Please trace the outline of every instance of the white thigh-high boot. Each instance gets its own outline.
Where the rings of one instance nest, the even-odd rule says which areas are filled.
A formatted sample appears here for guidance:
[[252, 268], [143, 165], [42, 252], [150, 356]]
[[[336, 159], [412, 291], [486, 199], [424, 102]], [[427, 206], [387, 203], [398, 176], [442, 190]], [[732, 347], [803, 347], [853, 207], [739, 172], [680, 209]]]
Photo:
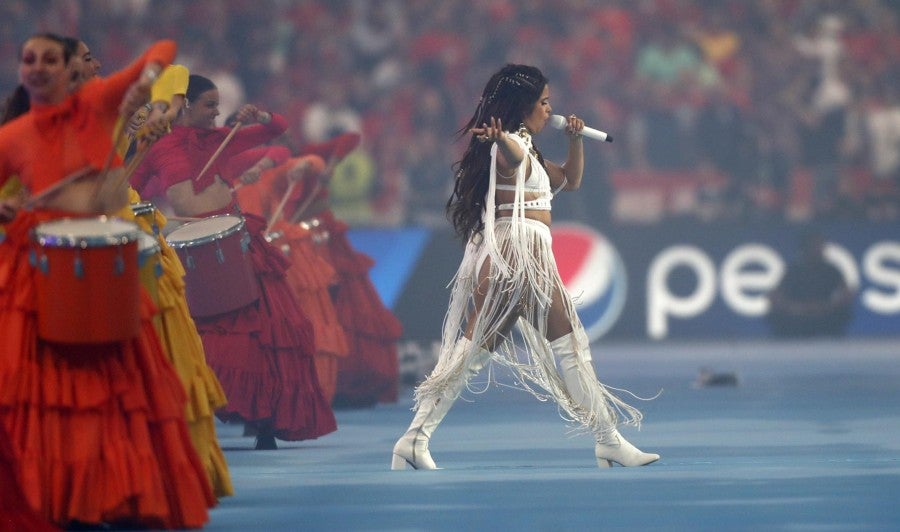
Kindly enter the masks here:
[[[589, 350], [586, 346], [579, 354], [573, 332], [554, 340], [550, 344], [552, 351], [559, 359], [560, 374], [570, 396], [587, 411], [595, 412], [610, 425], [613, 423], [612, 415], [593, 369]], [[611, 467], [613, 462], [626, 466], [642, 466], [656, 461], [660, 458], [659, 454], [642, 452], [623, 437], [613, 425], [597, 435], [595, 454], [599, 467]], [[594, 382], [597, 389], [584, 389], [588, 382]], [[582, 375], [581, 371], [586, 371], [589, 375]], [[584, 363], [579, 365], [579, 357]], [[602, 402], [602, 404], [592, 404], [592, 402]]]
[[[427, 399], [420, 402], [410, 426], [393, 447], [391, 470], [403, 470], [409, 467], [419, 470], [431, 470], [438, 469], [430, 454], [428, 446], [431, 435], [443, 419], [471, 377], [477, 375], [490, 358], [490, 353], [482, 347], [472, 353], [464, 371], [447, 385], [445, 396], [435, 399]], [[462, 336], [454, 346], [454, 356], [464, 356], [471, 348], [471, 341]]]

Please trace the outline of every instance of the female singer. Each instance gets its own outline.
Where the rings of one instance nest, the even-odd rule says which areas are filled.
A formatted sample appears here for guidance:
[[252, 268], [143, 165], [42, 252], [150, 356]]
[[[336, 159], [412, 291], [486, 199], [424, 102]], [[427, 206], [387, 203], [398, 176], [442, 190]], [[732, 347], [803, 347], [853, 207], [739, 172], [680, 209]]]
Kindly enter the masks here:
[[[615, 397], [595, 378], [588, 338], [557, 270], [551, 246], [550, 211], [554, 191], [579, 189], [583, 170], [582, 121], [573, 115], [568, 117], [569, 144], [566, 163], [559, 165], [545, 160], [533, 144], [532, 135], [542, 130], [551, 114], [549, 82], [536, 67], [509, 64], [498, 71], [487, 82], [475, 114], [458, 134], [471, 136], [462, 160], [455, 164], [456, 183], [447, 208], [458, 235], [467, 241], [464, 257], [456, 275], [444, 327], [441, 352], [435, 369], [416, 391], [416, 413], [408, 429], [393, 447], [392, 469], [437, 469], [428, 448], [429, 438], [473, 375], [492, 359], [510, 367], [519, 377], [522, 385], [537, 396], [551, 395], [567, 417], [591, 431], [596, 438], [595, 455], [599, 466], [606, 467], [615, 462], [625, 466], [645, 465], [658, 459], [659, 455], [641, 452], [622, 437], [617, 428], [622, 413], [627, 423], [639, 424], [641, 413]], [[512, 325], [517, 324], [520, 335], [511, 334]], [[559, 357], [559, 371], [553, 357]]]

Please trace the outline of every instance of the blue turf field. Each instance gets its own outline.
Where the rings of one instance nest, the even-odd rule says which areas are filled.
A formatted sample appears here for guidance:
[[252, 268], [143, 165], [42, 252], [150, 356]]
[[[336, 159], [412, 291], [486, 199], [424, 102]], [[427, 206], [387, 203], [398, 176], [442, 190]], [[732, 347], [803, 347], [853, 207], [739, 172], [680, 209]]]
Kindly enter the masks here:
[[[641, 403], [646, 418], [641, 432], [627, 428], [622, 432], [640, 448], [662, 454], [660, 462], [643, 468], [596, 469], [590, 436], [570, 434], [551, 403], [542, 403], [523, 392], [499, 387], [458, 402], [433, 437], [431, 449], [441, 471], [389, 472], [391, 446], [411, 419], [411, 389], [402, 390], [400, 403], [364, 410], [338, 411], [339, 431], [315, 441], [283, 443], [278, 451], [252, 451], [253, 439], [242, 437], [241, 426], [219, 425], [219, 433], [233, 476], [236, 493], [213, 510], [207, 530], [388, 530], [759, 530], [900, 530], [900, 345], [894, 341], [873, 342], [741, 343], [595, 346], [595, 364], [602, 381], [645, 395], [662, 394], [651, 402]], [[693, 384], [701, 367], [738, 375], [737, 387], [697, 387]]]

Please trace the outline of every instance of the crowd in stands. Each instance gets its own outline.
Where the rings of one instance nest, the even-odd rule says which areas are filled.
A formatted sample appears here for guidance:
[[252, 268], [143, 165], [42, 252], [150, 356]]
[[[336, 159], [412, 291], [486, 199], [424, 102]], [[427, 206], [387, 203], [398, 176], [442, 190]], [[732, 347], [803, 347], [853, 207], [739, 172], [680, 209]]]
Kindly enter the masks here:
[[[453, 179], [450, 167], [465, 146], [453, 137], [479, 95], [479, 83], [506, 61], [535, 64], [550, 76], [555, 113], [577, 112], [590, 125], [614, 134], [615, 143], [589, 145], [585, 185], [591, 191], [561, 208], [559, 214], [605, 223], [656, 223], [674, 216], [719, 221], [838, 219], [895, 220], [900, 216], [900, 19], [900, 2], [885, 0], [607, 0], [598, 3], [584, 0], [302, 0], [151, 0], [7, 0], [0, 7], [0, 44], [9, 58], [34, 30], [68, 28], [88, 42], [110, 71], [125, 63], [130, 52], [157, 38], [174, 38], [180, 43], [179, 61], [213, 79], [221, 91], [223, 117], [244, 102], [259, 102], [290, 119], [289, 143], [314, 143], [344, 131], [362, 131], [364, 144], [337, 171], [330, 190], [336, 213], [351, 224], [376, 225], [424, 224], [448, 227], [442, 211]], [[538, 147], [551, 154], [562, 146], [560, 136], [547, 131], [537, 138]], [[11, 66], [0, 73], [0, 87], [7, 95], [18, 82]]]

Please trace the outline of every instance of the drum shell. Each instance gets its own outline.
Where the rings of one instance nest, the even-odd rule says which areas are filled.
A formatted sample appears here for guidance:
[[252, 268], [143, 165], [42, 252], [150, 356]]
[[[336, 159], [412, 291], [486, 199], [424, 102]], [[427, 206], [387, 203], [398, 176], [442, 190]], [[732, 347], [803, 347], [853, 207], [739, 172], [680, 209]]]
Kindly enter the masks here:
[[236, 224], [225, 231], [212, 231], [203, 237], [190, 240], [179, 240], [180, 231], [190, 227], [194, 230], [210, 218], [185, 224], [168, 235], [167, 242], [177, 253], [185, 269], [185, 285], [186, 297], [191, 315], [196, 318], [206, 318], [233, 311], [250, 305], [259, 299], [259, 289], [248, 248], [249, 237], [239, 216], [223, 215], [234, 219]]
[[[42, 245], [36, 237], [34, 255], [37, 268], [36, 281], [38, 337], [49, 342], [76, 344], [95, 344], [130, 340], [138, 335], [140, 327], [140, 285], [138, 269], [137, 227], [127, 222], [118, 222], [134, 227], [134, 235], [116, 244], [78, 246], [60, 245]], [[45, 224], [39, 224], [35, 230], [39, 233]], [[107, 223], [99, 218], [97, 224]]]
[[159, 306], [158, 278], [162, 275], [161, 252], [160, 246], [156, 238], [146, 233], [142, 233], [138, 242], [138, 264], [140, 281], [149, 294], [155, 305]]

